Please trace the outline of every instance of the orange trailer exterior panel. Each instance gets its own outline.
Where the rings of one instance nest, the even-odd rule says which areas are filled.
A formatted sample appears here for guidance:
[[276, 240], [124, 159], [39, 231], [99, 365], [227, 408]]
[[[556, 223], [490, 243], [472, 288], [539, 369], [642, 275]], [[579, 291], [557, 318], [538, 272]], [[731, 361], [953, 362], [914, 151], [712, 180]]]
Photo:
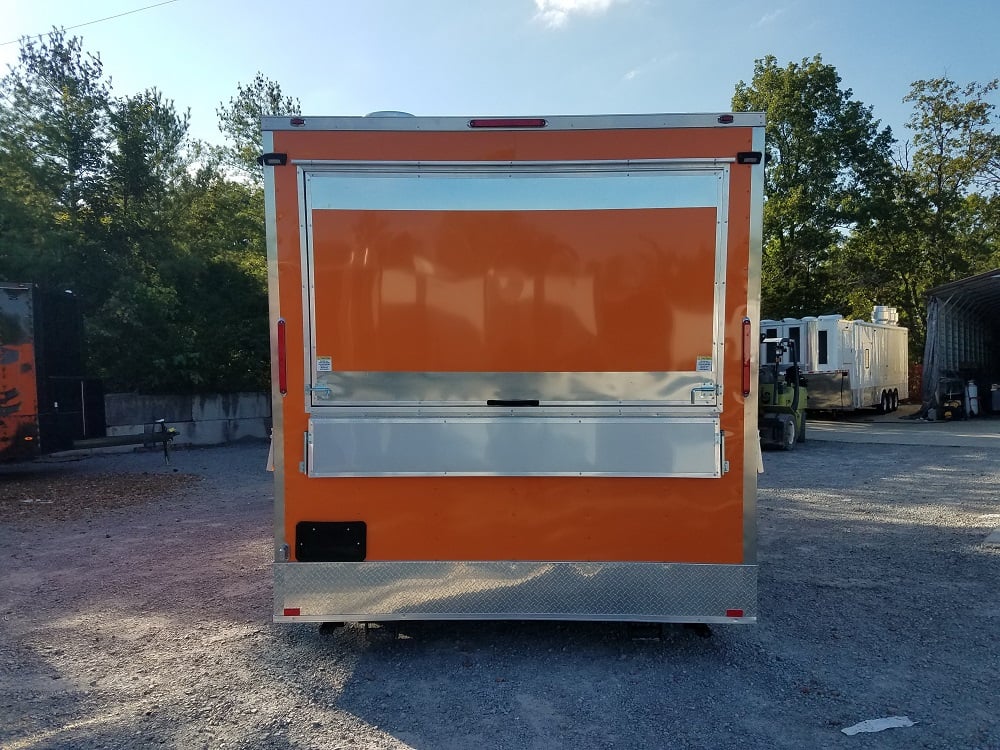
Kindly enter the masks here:
[[466, 118], [265, 118], [263, 124], [272, 331], [275, 480], [275, 619], [342, 622], [411, 619], [574, 619], [699, 622], [754, 622], [756, 611], [756, 337], [758, 318], [763, 176], [763, 115], [650, 115], [478, 121]]

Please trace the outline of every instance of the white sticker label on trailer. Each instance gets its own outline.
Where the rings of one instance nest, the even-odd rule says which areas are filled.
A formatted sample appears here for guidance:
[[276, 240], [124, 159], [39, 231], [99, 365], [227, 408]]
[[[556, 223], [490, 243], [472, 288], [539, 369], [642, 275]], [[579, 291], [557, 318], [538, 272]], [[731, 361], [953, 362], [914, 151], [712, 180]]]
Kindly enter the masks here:
[[332, 357], [326, 356], [322, 357], [317, 357], [316, 364], [316, 372], [333, 372]]
[[713, 372], [713, 366], [712, 357], [708, 356], [698, 356], [696, 362], [696, 372]]

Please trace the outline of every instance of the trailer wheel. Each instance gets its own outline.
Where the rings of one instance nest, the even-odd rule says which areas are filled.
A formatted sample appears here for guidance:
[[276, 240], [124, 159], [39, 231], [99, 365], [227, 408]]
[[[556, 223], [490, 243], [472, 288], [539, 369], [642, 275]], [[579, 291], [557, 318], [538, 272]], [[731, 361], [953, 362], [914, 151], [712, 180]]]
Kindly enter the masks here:
[[890, 406], [888, 394], [884, 390], [881, 395], [880, 402], [877, 408], [878, 413], [882, 414], [886, 414], [890, 411], [889, 406]]
[[893, 389], [891, 396], [891, 411], [896, 412], [894, 411], [898, 410], [900, 399], [899, 401], [898, 389]]

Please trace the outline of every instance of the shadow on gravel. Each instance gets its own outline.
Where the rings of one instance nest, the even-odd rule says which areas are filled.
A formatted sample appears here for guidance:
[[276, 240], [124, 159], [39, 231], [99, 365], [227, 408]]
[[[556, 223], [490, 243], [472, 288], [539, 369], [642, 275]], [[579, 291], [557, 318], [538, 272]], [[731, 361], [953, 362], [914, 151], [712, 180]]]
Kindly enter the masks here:
[[[861, 748], [866, 738], [841, 735], [840, 728], [877, 716], [906, 714], [919, 724], [870, 738], [880, 749], [999, 747], [997, 690], [1000, 554], [977, 543], [984, 524], [995, 523], [997, 459], [979, 451], [808, 442], [793, 453], [767, 453], [759, 498], [760, 622], [755, 626], [716, 626], [710, 639], [682, 626], [665, 626], [661, 635], [613, 623], [516, 622], [416, 622], [372, 629], [352, 625], [323, 636], [315, 625], [270, 625], [271, 508], [269, 478], [259, 473], [265, 451], [188, 452], [182, 471], [201, 472], [202, 481], [161, 502], [110, 510], [87, 520], [58, 521], [21, 528], [0, 524], [0, 613], [9, 618], [0, 625], [0, 746], [20, 750], [43, 748], [221, 747], [284, 748], [299, 747], [473, 750], [480, 748], [650, 748], [673, 747]], [[110, 461], [87, 471], [104, 474]]]
[[[693, 681], [710, 694], [732, 664], [732, 626], [721, 626], [712, 638], [680, 625], [638, 628], [612, 623], [514, 622], [427, 622], [380, 626], [366, 632], [366, 647], [341, 695], [338, 706], [414, 748], [535, 747], [660, 747], [671, 725], [691, 721], [685, 717], [707, 698], [679, 686]], [[344, 637], [360, 625], [332, 637]]]

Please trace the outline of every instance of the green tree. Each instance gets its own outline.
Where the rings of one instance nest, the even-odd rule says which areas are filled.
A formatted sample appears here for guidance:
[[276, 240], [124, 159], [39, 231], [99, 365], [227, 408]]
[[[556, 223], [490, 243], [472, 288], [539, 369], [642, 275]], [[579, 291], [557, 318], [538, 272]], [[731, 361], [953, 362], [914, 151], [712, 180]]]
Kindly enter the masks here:
[[182, 149], [186, 139], [189, 123], [189, 111], [178, 114], [172, 100], [165, 100], [160, 92], [154, 88], [135, 95], [115, 99], [110, 108], [109, 123], [110, 137], [113, 147], [109, 160], [109, 174], [111, 183], [122, 213], [127, 216], [152, 208], [159, 209], [170, 186], [178, 180], [187, 163]]
[[921, 184], [921, 190], [930, 199], [942, 227], [946, 222], [950, 207], [959, 203], [964, 195], [976, 185], [993, 183], [992, 167], [1000, 158], [1000, 145], [994, 129], [995, 107], [988, 99], [1000, 86], [1000, 78], [982, 84], [974, 82], [962, 86], [947, 78], [915, 81], [902, 101], [913, 104], [914, 111], [907, 124], [914, 132], [914, 151], [909, 170]]
[[839, 259], [853, 311], [860, 314], [875, 302], [899, 306], [901, 322], [911, 328], [911, 357], [920, 359], [925, 337], [925, 292], [936, 285], [997, 266], [997, 202], [994, 166], [1000, 162], [1000, 143], [995, 131], [995, 106], [988, 100], [999, 88], [996, 80], [962, 86], [947, 78], [915, 81], [903, 101], [913, 104], [913, 112], [907, 124], [915, 134], [912, 143], [906, 145], [895, 162], [894, 177], [887, 192], [888, 209], [859, 227], [845, 243]]
[[[75, 289], [84, 307], [91, 374], [103, 376], [109, 389], [172, 392], [257, 388], [266, 383], [268, 346], [261, 188], [228, 179], [208, 148], [187, 142], [188, 116], [155, 89], [116, 99], [103, 75], [99, 57], [85, 52], [81, 40], [57, 30], [39, 42], [23, 40], [19, 60], [0, 83], [0, 262], [7, 278]], [[196, 177], [189, 173], [194, 162], [202, 165]]]
[[90, 278], [87, 257], [97, 243], [106, 196], [105, 168], [107, 145], [105, 130], [109, 89], [99, 57], [84, 52], [80, 38], [67, 38], [62, 30], [55, 30], [42, 40], [22, 40], [17, 62], [0, 81], [0, 192], [0, 205], [5, 209], [0, 217], [0, 253], [7, 277], [55, 285], [85, 283]]
[[844, 304], [833, 291], [837, 279], [831, 256], [851, 229], [881, 211], [880, 194], [891, 173], [892, 132], [873, 117], [871, 109], [854, 99], [852, 89], [843, 89], [837, 71], [818, 56], [781, 67], [773, 55], [756, 61], [751, 83], [738, 82], [732, 102], [734, 111], [765, 111], [767, 162], [766, 166], [762, 290], [762, 314], [773, 317], [807, 315], [843, 310]]
[[217, 110], [220, 131], [230, 143], [223, 149], [223, 158], [226, 165], [259, 185], [262, 181], [262, 171], [256, 160], [261, 154], [261, 116], [293, 115], [302, 113], [298, 98], [284, 95], [279, 84], [258, 72], [250, 84], [238, 84], [236, 96], [232, 97], [227, 105], [220, 104]]
[[105, 170], [108, 198], [102, 223], [100, 247], [91, 248], [88, 259], [90, 269], [99, 279], [100, 288], [91, 288], [85, 299], [88, 316], [89, 351], [94, 372], [103, 376], [110, 388], [127, 390], [186, 391], [192, 388], [190, 374], [174, 360], [190, 346], [184, 309], [177, 292], [186, 282], [176, 274], [176, 231], [170, 225], [167, 211], [173, 192], [188, 162], [184, 149], [189, 115], [177, 113], [173, 103], [153, 88], [138, 94], [109, 100], [106, 136], [109, 147]]
[[214, 391], [258, 390], [267, 388], [269, 380], [269, 354], [266, 251], [263, 222], [263, 193], [258, 187], [227, 178], [218, 166], [207, 162], [194, 175], [185, 175], [175, 194], [171, 223], [178, 232], [180, 273], [185, 281], [182, 303], [190, 321], [188, 325], [192, 355], [185, 358], [184, 365], [196, 365], [200, 389]]
[[110, 91], [99, 56], [83, 53], [81, 40], [76, 37], [67, 38], [64, 31], [56, 29], [42, 40], [22, 40], [17, 63], [0, 84], [0, 89], [7, 103], [0, 121], [4, 158], [17, 158], [25, 173], [63, 215], [73, 222], [94, 211], [103, 196], [105, 158], [107, 147], [105, 128]]

